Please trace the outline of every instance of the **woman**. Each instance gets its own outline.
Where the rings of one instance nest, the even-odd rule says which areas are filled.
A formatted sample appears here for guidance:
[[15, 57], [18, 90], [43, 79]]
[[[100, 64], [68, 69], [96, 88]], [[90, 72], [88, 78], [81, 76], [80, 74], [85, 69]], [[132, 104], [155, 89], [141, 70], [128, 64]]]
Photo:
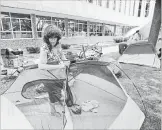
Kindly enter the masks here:
[[[66, 62], [66, 64], [63, 61], [67, 60], [66, 59], [62, 51], [61, 46], [60, 40], [61, 38], [61, 30], [55, 26], [51, 25], [49, 25], [45, 27], [43, 33], [43, 39], [44, 43], [42, 47], [41, 46], [40, 57], [40, 63], [43, 64], [49, 64], [56, 65], [55, 70], [56, 68], [59, 72], [60, 71], [59, 66], [62, 66], [59, 64], [63, 64], [62, 68], [63, 67], [65, 67], [64, 65], [69, 65], [70, 62]], [[51, 114], [54, 115], [58, 116], [58, 114], [60, 114], [62, 110], [62, 104], [63, 100], [65, 97], [63, 93], [63, 83], [57, 83], [58, 85], [55, 84], [54, 86], [49, 84], [44, 86], [44, 85], [39, 88], [46, 87], [46, 91], [48, 92], [50, 103], [51, 110]], [[73, 99], [72, 94], [69, 87], [68, 88], [67, 86], [66, 91], [68, 94], [66, 98], [66, 102], [67, 106], [72, 106], [73, 104]], [[49, 65], [48, 67], [45, 69], [49, 69]], [[53, 69], [53, 66], [51, 66], [51, 69]], [[61, 74], [61, 73], [62, 72], [58, 73]], [[39, 92], [39, 89], [38, 90]]]
[[59, 64], [64, 63], [62, 62], [66, 60], [66, 59], [62, 51], [61, 46], [60, 40], [61, 38], [61, 30], [55, 26], [51, 25], [47, 25], [49, 26], [45, 27], [43, 34], [43, 39], [44, 43], [42, 47], [41, 46], [40, 57], [40, 63], [43, 64]]

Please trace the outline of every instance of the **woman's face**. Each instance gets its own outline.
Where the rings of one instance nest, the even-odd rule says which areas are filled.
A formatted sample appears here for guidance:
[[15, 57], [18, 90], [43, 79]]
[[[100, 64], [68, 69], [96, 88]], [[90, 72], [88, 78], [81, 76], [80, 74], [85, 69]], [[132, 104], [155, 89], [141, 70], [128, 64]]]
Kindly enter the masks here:
[[57, 38], [52, 37], [48, 39], [50, 40], [49, 41], [53, 48], [55, 46], [57, 42]]

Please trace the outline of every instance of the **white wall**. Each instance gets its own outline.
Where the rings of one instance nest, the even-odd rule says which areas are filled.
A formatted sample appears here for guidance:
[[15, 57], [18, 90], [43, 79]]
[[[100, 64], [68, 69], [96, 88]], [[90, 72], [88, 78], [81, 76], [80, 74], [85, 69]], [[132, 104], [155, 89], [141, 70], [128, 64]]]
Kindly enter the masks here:
[[[138, 26], [147, 22], [151, 17], [150, 15], [150, 18], [140, 17], [141, 18], [137, 17], [129, 16], [128, 13], [129, 9], [127, 9], [127, 15], [125, 15], [122, 13], [117, 12], [112, 10], [113, 9], [108, 9], [104, 7], [101, 7], [97, 5], [85, 2], [85, 1], [70, 0], [58, 1], [60, 0], [51, 1], [47, 1], [43, 0], [39, 1], [3, 1], [5, 0], [1, 1], [2, 8], [1, 9], [2, 11], [6, 11], [17, 10], [15, 9], [16, 7], [18, 12], [19, 10], [19, 13], [25, 12], [34, 13], [34, 11], [43, 15], [51, 13], [51, 14], [61, 16], [61, 15], [68, 18], [74, 18], [78, 19], [79, 18], [83, 20], [86, 20], [93, 21], [105, 23], [112, 24], [112, 23], [117, 24], [121, 24], [133, 26]], [[13, 7], [15, 8], [10, 8], [8, 7]], [[128, 0], [126, 1], [129, 3]], [[128, 3], [128, 6], [129, 8], [129, 4]], [[111, 1], [113, 0], [109, 0]]]

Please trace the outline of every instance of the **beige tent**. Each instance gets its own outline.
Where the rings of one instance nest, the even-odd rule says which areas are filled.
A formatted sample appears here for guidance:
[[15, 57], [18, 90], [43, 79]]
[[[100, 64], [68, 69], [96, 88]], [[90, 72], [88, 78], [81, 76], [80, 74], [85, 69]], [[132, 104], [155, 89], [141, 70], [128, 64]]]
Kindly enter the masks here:
[[1, 106], [0, 104], [1, 115], [0, 113], [1, 117], [1, 123], [0, 121], [1, 126], [0, 128], [3, 129], [10, 129], [14, 130], [13, 129], [17, 130], [20, 129], [18, 130], [29, 129], [34, 130], [34, 129], [29, 122], [22, 112], [16, 107], [13, 103], [3, 96], [0, 96], [0, 102]]
[[128, 31], [124, 36], [126, 38], [133, 36], [136, 32], [137, 31], [139, 31], [140, 36], [141, 34], [142, 39], [145, 39], [143, 40], [148, 39], [151, 27], [151, 25], [152, 21], [149, 21], [149, 22], [137, 27], [135, 27]]
[[119, 57], [118, 61], [121, 63], [127, 63], [134, 64], [143, 65], [151, 67], [160, 68], [160, 61], [156, 53], [156, 51], [152, 44], [151, 44], [146, 41], [142, 42], [143, 41], [139, 41], [139, 42], [132, 44], [129, 45], [126, 49], [121, 57]]
[[[74, 114], [70, 108], [66, 107], [65, 112], [66, 120], [65, 129], [128, 129], [140, 129], [145, 117], [143, 113], [139, 108], [135, 102], [131, 99], [114, 74], [108, 67], [109, 63], [105, 62], [95, 61], [84, 61], [72, 65], [70, 69], [70, 74], [74, 75], [75, 79], [73, 83], [70, 87], [76, 104], [80, 105], [82, 108], [82, 104], [86, 101], [97, 101], [99, 105], [95, 106], [95, 112], [93, 112], [93, 108], [88, 111], [82, 110], [82, 113], [79, 115]], [[52, 86], [53, 89], [58, 86], [62, 82], [65, 77], [62, 69], [49, 70], [51, 73], [47, 72], [47, 70], [34, 69], [28, 70], [22, 72], [17, 79], [10, 88], [4, 95], [8, 99], [14, 103], [24, 114], [28, 120], [35, 129], [62, 129], [63, 125], [63, 116], [59, 117], [54, 116], [50, 115], [50, 108], [47, 93], [43, 92], [40, 94], [36, 92], [36, 89], [39, 84], [43, 84], [47, 87]], [[69, 75], [69, 81], [71, 78]]]
[[149, 21], [147, 24], [140, 26], [139, 32], [141, 35], [143, 40], [144, 39], [148, 39], [150, 32], [152, 21]]

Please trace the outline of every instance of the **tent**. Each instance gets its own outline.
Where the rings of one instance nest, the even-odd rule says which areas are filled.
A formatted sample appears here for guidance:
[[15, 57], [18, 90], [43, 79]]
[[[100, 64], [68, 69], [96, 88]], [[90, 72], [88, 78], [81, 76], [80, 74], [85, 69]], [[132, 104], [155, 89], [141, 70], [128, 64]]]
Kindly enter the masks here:
[[131, 29], [123, 36], [126, 38], [127, 38], [135, 34], [136, 32], [137, 31], [141, 28], [139, 27], [135, 27]]
[[149, 43], [146, 41], [139, 41], [139, 42], [131, 44], [128, 46], [121, 57], [119, 57], [118, 61], [121, 63], [127, 63], [134, 64], [143, 65], [151, 67], [160, 68], [160, 60], [159, 60], [154, 47], [151, 43]]
[[[64, 129], [140, 129], [145, 117], [143, 113], [134, 101], [131, 99], [114, 74], [108, 67], [109, 63], [108, 62], [94, 61], [81, 61], [71, 65], [69, 69], [70, 72], [68, 77], [70, 86], [69, 86], [74, 98], [74, 103], [80, 105], [82, 109], [82, 107], [85, 102], [95, 101], [98, 102], [98, 105], [93, 106], [94, 108], [92, 108], [87, 111], [83, 110], [81, 114], [77, 114], [73, 113], [71, 107], [65, 107], [65, 111], [66, 123], [63, 123], [63, 116], [58, 117], [50, 115], [50, 107], [47, 93], [42, 89], [41, 94], [36, 91], [40, 84], [44, 84], [47, 88], [48, 85], [54, 88], [64, 81], [65, 77], [63, 68], [48, 71], [44, 69], [35, 69], [27, 70], [23, 71], [9, 89], [3, 96], [12, 102], [23, 112], [27, 119], [35, 129], [62, 129], [63, 125], [65, 125]], [[94, 109], [96, 110], [93, 112]]]
[[145, 24], [140, 26], [139, 32], [141, 35], [143, 40], [144, 39], [148, 39], [150, 32], [152, 21], [149, 21], [149, 22]]
[[1, 107], [0, 105], [1, 113], [1, 124], [0, 122], [1, 126], [1, 129], [10, 129], [14, 130], [13, 129], [17, 130], [20, 129], [20, 130], [25, 129], [29, 129], [34, 130], [34, 129], [29, 122], [22, 112], [16, 107], [13, 103], [3, 96], [0, 96], [0, 101]]
[[137, 31], [139, 31], [139, 33], [142, 37], [142, 39], [148, 39], [151, 27], [151, 25], [152, 21], [149, 21], [149, 22], [137, 27], [135, 27], [128, 31], [124, 36], [126, 38], [127, 38], [134, 35], [136, 32]]

